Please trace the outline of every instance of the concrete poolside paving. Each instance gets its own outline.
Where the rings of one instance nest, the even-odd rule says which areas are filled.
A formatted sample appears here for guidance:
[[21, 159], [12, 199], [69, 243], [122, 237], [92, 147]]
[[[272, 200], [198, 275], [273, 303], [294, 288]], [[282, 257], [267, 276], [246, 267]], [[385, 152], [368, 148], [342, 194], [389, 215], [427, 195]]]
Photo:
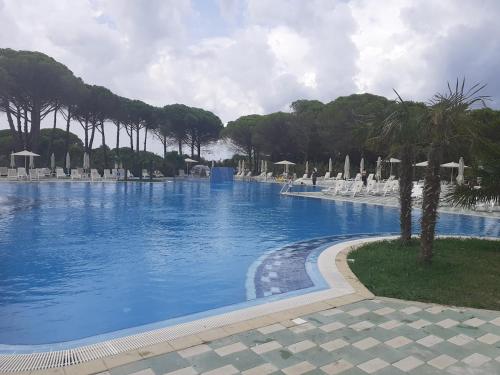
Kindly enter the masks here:
[[164, 354], [143, 359], [105, 371], [102, 375], [182, 375], [207, 374], [214, 375], [237, 374], [284, 374], [288, 375], [315, 374], [500, 374], [500, 312], [465, 308], [459, 308], [385, 298], [376, 298], [361, 301], [304, 315], [296, 322], [286, 319], [279, 323], [243, 332]]

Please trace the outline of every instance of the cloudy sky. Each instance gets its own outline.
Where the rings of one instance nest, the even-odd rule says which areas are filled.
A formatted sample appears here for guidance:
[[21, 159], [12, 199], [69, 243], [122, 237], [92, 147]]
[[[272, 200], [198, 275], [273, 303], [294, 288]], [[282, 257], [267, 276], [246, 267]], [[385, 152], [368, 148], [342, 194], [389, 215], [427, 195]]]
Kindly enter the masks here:
[[[41, 51], [59, 60], [88, 83], [104, 85], [118, 94], [160, 106], [176, 102], [204, 108], [215, 112], [225, 123], [242, 115], [287, 110], [293, 100], [304, 98], [328, 102], [339, 96], [354, 93], [369, 92], [393, 98], [392, 88], [396, 89], [407, 99], [426, 100], [434, 93], [445, 89], [447, 81], [465, 76], [469, 82], [480, 82], [489, 84], [484, 93], [492, 96], [491, 106], [498, 107], [500, 102], [500, 80], [498, 74], [500, 51], [500, 9], [500, 1], [403, 0], [72, 0], [0, 0], [0, 47]], [[159, 145], [153, 145], [154, 151], [160, 151]]]

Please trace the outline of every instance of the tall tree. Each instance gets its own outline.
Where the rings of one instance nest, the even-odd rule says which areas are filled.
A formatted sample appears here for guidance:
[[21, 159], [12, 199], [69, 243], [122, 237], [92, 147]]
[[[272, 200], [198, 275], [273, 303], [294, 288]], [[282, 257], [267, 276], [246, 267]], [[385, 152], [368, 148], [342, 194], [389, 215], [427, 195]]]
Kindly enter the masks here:
[[255, 142], [255, 131], [258, 124], [262, 120], [263, 116], [255, 114], [253, 115], [243, 116], [234, 121], [230, 121], [223, 130], [222, 135], [225, 139], [229, 139], [235, 147], [237, 152], [240, 152], [247, 156], [249, 164], [251, 165], [256, 148]]
[[401, 161], [400, 165], [399, 184], [400, 206], [400, 239], [403, 246], [410, 243], [412, 231], [412, 195], [413, 181], [412, 166], [414, 162], [416, 147], [421, 144], [424, 133], [424, 123], [426, 108], [424, 104], [405, 102], [396, 91], [398, 99], [396, 110], [386, 119], [382, 133], [380, 137], [382, 142], [391, 145], [392, 150], [397, 154]]
[[7, 115], [9, 126], [19, 145], [37, 152], [40, 139], [40, 126], [43, 119], [63, 102], [65, 89], [69, 81], [76, 80], [73, 74], [67, 67], [48, 56], [39, 52], [21, 51], [16, 51], [9, 49], [0, 49], [0, 67], [4, 75], [8, 76], [9, 85], [4, 86], [0, 89], [1, 101], [0, 107]]
[[433, 256], [433, 246], [441, 188], [440, 177], [440, 168], [444, 151], [449, 148], [452, 143], [460, 140], [460, 135], [464, 134], [463, 128], [471, 125], [470, 111], [472, 106], [477, 103], [484, 104], [485, 97], [478, 93], [485, 87], [476, 84], [469, 89], [465, 89], [465, 79], [460, 85], [458, 79], [454, 88], [449, 85], [447, 93], [437, 93], [431, 100], [429, 104], [428, 121], [430, 140], [428, 155], [428, 164], [425, 174], [423, 197], [421, 225], [421, 251], [420, 258], [423, 263], [430, 264]]

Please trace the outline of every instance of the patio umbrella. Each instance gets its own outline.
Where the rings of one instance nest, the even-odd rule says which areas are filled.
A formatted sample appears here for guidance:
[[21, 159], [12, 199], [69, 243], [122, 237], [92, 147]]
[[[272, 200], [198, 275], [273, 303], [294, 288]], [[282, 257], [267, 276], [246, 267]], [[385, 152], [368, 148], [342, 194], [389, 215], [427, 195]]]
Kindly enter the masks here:
[[379, 182], [382, 178], [382, 160], [380, 156], [379, 156], [377, 160], [376, 167], [376, 178]]
[[276, 165], [283, 165], [285, 166], [285, 170], [284, 173], [288, 174], [289, 170], [289, 166], [291, 165], [295, 165], [295, 163], [285, 160], [282, 161], [274, 163]]
[[309, 166], [308, 161], [306, 161], [305, 168], [305, 174], [308, 175], [309, 173]]
[[68, 151], [66, 154], [65, 167], [67, 170], [68, 171], [70, 170], [71, 166], [70, 155]]
[[55, 168], [55, 155], [53, 152], [51, 155], [50, 162], [51, 170], [54, 170]]
[[330, 177], [333, 171], [332, 159], [330, 157], [329, 160], [329, 171]]
[[416, 163], [415, 166], [420, 167], [427, 167], [428, 165], [428, 161], [424, 161], [422, 162]]
[[18, 156], [24, 156], [25, 158], [25, 168], [27, 168], [27, 163], [28, 157], [36, 157], [41, 156], [37, 154], [30, 151], [24, 150], [23, 151], [15, 153], [14, 153], [11, 155]]
[[460, 185], [462, 185], [464, 181], [464, 167], [465, 169], [464, 161], [463, 157], [460, 157], [459, 162], [458, 172], [457, 179], [457, 183]]
[[390, 176], [392, 176], [393, 167], [393, 163], [399, 163], [402, 161], [400, 160], [395, 158], [391, 158], [389, 159], [390, 167]]
[[451, 169], [450, 182], [451, 184], [453, 181], [453, 169], [455, 168], [459, 168], [459, 163], [453, 162], [448, 162], [450, 163], [441, 164], [441, 167], [445, 168], [449, 168]]
[[361, 158], [360, 165], [360, 173], [364, 173], [363, 172], [365, 168], [364, 167], [365, 162], [364, 164], [364, 158]]
[[187, 158], [184, 160], [187, 165], [186, 167], [187, 171], [186, 171], [188, 175], [189, 173], [189, 164], [193, 163], [197, 163], [197, 161], [189, 158]]
[[350, 177], [350, 164], [349, 155], [346, 155], [344, 167], [344, 177], [345, 179], [349, 179]]
[[13, 152], [11, 152], [10, 161], [10, 166], [11, 168], [15, 168], [15, 157]]

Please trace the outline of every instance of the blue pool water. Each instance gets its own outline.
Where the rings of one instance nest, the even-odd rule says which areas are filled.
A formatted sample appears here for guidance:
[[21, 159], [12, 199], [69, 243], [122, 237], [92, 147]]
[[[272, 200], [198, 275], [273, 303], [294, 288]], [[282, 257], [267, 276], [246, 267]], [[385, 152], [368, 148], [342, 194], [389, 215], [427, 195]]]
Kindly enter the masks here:
[[[79, 339], [165, 320], [243, 302], [247, 296], [245, 285], [248, 270], [257, 259], [270, 250], [303, 240], [340, 234], [394, 232], [398, 230], [398, 210], [393, 208], [279, 196], [280, 186], [271, 184], [245, 183], [217, 186], [201, 181], [162, 183], [96, 183], [78, 183], [0, 184], [0, 344], [19, 345], [45, 344]], [[438, 232], [500, 236], [500, 225], [498, 220], [467, 216], [441, 215]]]

